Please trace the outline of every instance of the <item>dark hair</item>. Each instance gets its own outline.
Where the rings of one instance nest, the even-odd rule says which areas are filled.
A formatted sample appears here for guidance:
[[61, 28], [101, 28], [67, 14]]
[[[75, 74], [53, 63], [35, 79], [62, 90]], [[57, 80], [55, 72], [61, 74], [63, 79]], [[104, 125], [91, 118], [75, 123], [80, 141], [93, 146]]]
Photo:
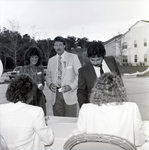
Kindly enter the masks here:
[[53, 44], [57, 41], [58, 42], [62, 42], [65, 46], [66, 44], [66, 42], [64, 38], [60, 36], [58, 36], [53, 40]]
[[38, 57], [38, 61], [36, 65], [34, 66], [38, 66], [41, 65], [42, 61], [43, 55], [40, 49], [36, 46], [31, 46], [26, 50], [25, 55], [25, 65], [29, 65], [30, 63], [30, 57], [34, 55], [37, 55]]
[[124, 86], [122, 79], [117, 75], [113, 73], [109, 72], [110, 73], [105, 73], [99, 78], [97, 80], [93, 89], [92, 90], [90, 97], [90, 102], [98, 105], [115, 102], [118, 104], [121, 104], [123, 102], [129, 101], [128, 100], [125, 87]]
[[103, 57], [103, 59], [106, 54], [106, 51], [104, 46], [102, 42], [98, 41], [99, 42], [93, 41], [89, 46], [87, 50], [87, 53], [88, 57], [96, 57], [94, 56]]
[[22, 74], [16, 77], [17, 78], [12, 79], [9, 85], [8, 86], [6, 93], [6, 98], [8, 101], [16, 103], [16, 102], [20, 101], [26, 103], [26, 102], [28, 99], [28, 95], [32, 96], [34, 92], [33, 92], [36, 88], [36, 86], [31, 78], [26, 74]]

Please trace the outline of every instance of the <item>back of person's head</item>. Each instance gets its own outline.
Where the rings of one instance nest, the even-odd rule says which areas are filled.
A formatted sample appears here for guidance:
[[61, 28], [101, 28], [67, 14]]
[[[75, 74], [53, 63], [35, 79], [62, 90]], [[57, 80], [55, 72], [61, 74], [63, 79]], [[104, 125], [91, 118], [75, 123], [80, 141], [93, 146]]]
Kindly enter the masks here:
[[30, 57], [32, 56], [36, 56], [34, 55], [38, 56], [38, 61], [36, 65], [34, 66], [38, 66], [41, 65], [42, 61], [43, 55], [40, 49], [36, 46], [30, 46], [25, 52], [25, 65], [29, 65], [30, 63]]
[[97, 57], [95, 56], [99, 57], [103, 57], [103, 59], [106, 54], [106, 51], [104, 46], [102, 42], [98, 41], [97, 43], [97, 41], [93, 41], [89, 46], [87, 50], [87, 53], [88, 57]]
[[20, 101], [26, 103], [28, 103], [28, 99], [33, 96], [34, 91], [36, 88], [36, 86], [31, 78], [26, 74], [22, 74], [20, 75], [19, 75], [15, 78], [11, 80], [10, 84], [8, 86], [6, 93], [6, 98], [8, 101], [16, 103], [16, 102]]
[[99, 78], [98, 78], [92, 91], [90, 98], [90, 102], [95, 104], [100, 105], [108, 103], [116, 102], [118, 104], [122, 104], [120, 103], [128, 101], [125, 87], [124, 86], [122, 79], [117, 75], [113, 73], [105, 73]]
[[53, 41], [53, 43], [58, 42], [62, 42], [65, 46], [66, 44], [66, 43], [65, 39], [61, 36], [59, 36], [55, 37], [55, 39]]

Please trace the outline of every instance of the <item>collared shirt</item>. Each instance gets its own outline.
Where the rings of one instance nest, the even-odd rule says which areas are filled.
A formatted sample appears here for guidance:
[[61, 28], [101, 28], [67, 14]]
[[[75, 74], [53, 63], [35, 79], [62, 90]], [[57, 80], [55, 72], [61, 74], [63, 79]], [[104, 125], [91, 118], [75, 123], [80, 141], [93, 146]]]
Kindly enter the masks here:
[[[61, 61], [63, 59], [66, 52], [64, 51], [62, 55], [60, 55], [61, 57]], [[58, 59], [59, 55], [57, 53], [56, 58], [57, 56], [57, 61], [58, 63]]]
[[[111, 72], [104, 59], [103, 58], [102, 66], [104, 73], [109, 72]], [[94, 69], [97, 77], [98, 78], [101, 76], [100, 71], [100, 67], [93, 66]]]

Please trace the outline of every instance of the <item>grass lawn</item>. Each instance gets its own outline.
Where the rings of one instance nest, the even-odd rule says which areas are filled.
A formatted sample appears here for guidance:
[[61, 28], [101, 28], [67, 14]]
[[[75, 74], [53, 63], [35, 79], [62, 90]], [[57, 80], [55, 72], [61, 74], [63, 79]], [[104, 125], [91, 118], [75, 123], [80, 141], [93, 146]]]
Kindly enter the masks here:
[[[149, 66], [121, 66], [119, 67], [121, 74], [128, 73], [134, 73], [138, 71], [141, 72], [145, 71], [148, 67]], [[149, 76], [149, 72], [145, 74], [145, 75]]]

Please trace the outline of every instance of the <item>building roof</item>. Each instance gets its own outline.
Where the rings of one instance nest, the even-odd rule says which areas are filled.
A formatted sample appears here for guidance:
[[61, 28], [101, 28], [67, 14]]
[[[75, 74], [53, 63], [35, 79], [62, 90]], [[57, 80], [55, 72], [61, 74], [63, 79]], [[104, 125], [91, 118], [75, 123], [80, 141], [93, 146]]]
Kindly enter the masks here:
[[122, 36], [122, 34], [118, 34], [120, 35], [117, 35], [110, 39], [102, 43], [105, 45], [118, 38]]
[[134, 26], [140, 22], [142, 22], [149, 23], [149, 21], [144, 20], [140, 20], [138, 21], [133, 25], [129, 28], [129, 30], [134, 27]]
[[123, 36], [131, 30], [134, 26], [140, 22], [142, 22], [149, 23], [149, 21], [145, 20], [140, 20], [138, 21], [128, 29], [128, 31], [123, 34]]
[[149, 23], [149, 21], [145, 20], [140, 20], [138, 21], [128, 29], [128, 31], [123, 34], [121, 34], [117, 35], [110, 39], [102, 43], [105, 45], [118, 38], [124, 35], [132, 29], [130, 28], [132, 28], [137, 24], [140, 22], [142, 22]]

